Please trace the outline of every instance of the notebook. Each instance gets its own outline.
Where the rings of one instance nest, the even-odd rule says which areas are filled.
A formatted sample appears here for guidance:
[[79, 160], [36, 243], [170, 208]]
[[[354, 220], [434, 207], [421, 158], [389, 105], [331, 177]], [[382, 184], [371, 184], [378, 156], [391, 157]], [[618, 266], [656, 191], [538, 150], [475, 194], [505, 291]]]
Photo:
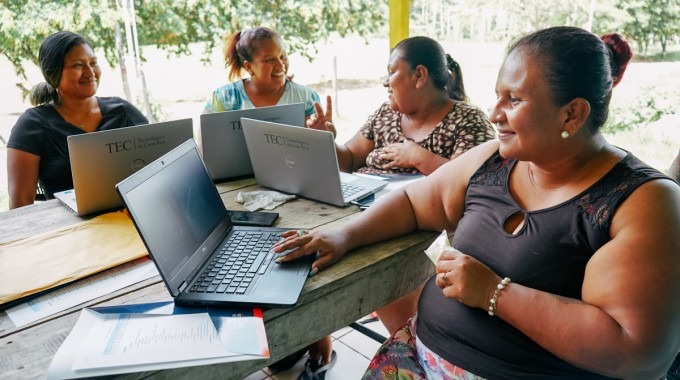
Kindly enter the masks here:
[[284, 105], [206, 114], [200, 115], [201, 144], [203, 159], [214, 181], [254, 174], [247, 150], [240, 123], [240, 118], [245, 117], [258, 120], [263, 120], [303, 127], [305, 119], [304, 110], [304, 102]]
[[340, 172], [332, 133], [308, 128], [295, 128], [282, 124], [242, 118], [242, 126], [256, 180], [261, 185], [277, 190], [302, 196], [311, 199], [338, 206], [346, 206], [351, 202], [376, 192], [388, 185], [386, 181]]
[[312, 255], [287, 263], [277, 264], [273, 261], [280, 255], [271, 252], [271, 246], [280, 239], [280, 234], [287, 229], [268, 227], [238, 227], [233, 225], [216, 188], [213, 183], [201, 158], [194, 140], [189, 140], [121, 182], [116, 187], [127, 208], [138, 231], [167, 288], [178, 305], [208, 305], [291, 306], [296, 303], [314, 259]]
[[120, 181], [187, 140], [193, 138], [193, 123], [191, 118], [75, 135], [67, 137], [74, 188], [53, 194], [55, 198], [79, 215], [85, 215], [122, 206], [122, 201], [116, 192], [115, 185]]

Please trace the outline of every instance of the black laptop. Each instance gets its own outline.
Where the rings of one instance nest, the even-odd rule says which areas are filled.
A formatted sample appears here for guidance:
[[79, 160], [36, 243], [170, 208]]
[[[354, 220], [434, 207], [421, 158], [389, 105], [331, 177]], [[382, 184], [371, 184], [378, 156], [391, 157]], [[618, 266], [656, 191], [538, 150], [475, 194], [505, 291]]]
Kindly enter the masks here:
[[278, 264], [273, 261], [279, 256], [271, 251], [272, 245], [281, 239], [280, 234], [287, 229], [268, 227], [235, 227], [200, 156], [195, 141], [191, 138], [184, 143], [119, 183], [116, 188], [130, 213], [133, 221], [147, 249], [175, 302], [180, 305], [206, 305], [291, 306], [296, 303], [311, 267], [313, 255], [293, 262]]

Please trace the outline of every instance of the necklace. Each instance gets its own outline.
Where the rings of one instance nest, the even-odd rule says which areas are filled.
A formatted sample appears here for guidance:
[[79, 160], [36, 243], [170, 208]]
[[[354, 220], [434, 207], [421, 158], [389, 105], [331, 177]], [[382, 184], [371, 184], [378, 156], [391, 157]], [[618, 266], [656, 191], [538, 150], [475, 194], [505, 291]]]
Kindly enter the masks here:
[[540, 187], [536, 182], [531, 169], [530, 165], [527, 163], [528, 176], [531, 183], [533, 185], [536, 187]]
[[528, 175], [531, 184], [536, 188], [544, 191], [549, 190], [547, 191], [557, 190], [569, 184], [565, 183], [558, 185], [551, 186], [547, 187], [539, 184], [536, 180], [534, 176], [534, 174], [531, 168], [530, 164], [527, 163]]
[[547, 188], [538, 184], [534, 177], [533, 170], [532, 172], [530, 164], [527, 163], [528, 175], [530, 181], [533, 186], [540, 189], [545, 190], [550, 190], [554, 188]]
[[82, 130], [85, 130], [85, 126], [84, 124], [89, 118], [92, 110], [96, 101], [94, 102], [91, 101], [91, 103], [90, 107], [87, 112], [85, 116], [80, 122], [75, 125]]

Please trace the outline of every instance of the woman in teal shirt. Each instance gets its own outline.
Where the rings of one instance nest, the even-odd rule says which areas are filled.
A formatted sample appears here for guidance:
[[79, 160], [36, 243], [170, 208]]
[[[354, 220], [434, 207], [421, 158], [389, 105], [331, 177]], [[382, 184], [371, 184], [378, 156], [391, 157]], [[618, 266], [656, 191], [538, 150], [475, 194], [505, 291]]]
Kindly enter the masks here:
[[[321, 102], [317, 92], [305, 86], [292, 82], [287, 76], [289, 64], [283, 41], [277, 32], [264, 26], [237, 32], [227, 37], [224, 56], [229, 72], [228, 78], [233, 81], [214, 90], [206, 102], [203, 112], [208, 113], [247, 109], [295, 103], [305, 103], [305, 120], [316, 113], [314, 104]], [[306, 369], [301, 378], [311, 373], [319, 373], [333, 364], [335, 358], [330, 335], [308, 347], [310, 356]], [[273, 369], [285, 369], [295, 364], [308, 349], [303, 350], [272, 365]], [[241, 80], [244, 71], [250, 76]], [[320, 128], [330, 130], [335, 136], [335, 130], [327, 127]]]
[[[204, 106], [204, 113], [219, 112], [296, 103], [305, 103], [305, 117], [309, 117], [315, 113], [314, 103], [320, 101], [320, 97], [316, 91], [291, 81], [287, 76], [289, 65], [288, 59], [282, 39], [276, 31], [263, 27], [259, 27], [234, 33], [226, 40], [225, 55], [225, 60], [229, 70], [229, 79], [234, 81], [215, 89]], [[250, 74], [248, 78], [240, 79], [244, 71]]]

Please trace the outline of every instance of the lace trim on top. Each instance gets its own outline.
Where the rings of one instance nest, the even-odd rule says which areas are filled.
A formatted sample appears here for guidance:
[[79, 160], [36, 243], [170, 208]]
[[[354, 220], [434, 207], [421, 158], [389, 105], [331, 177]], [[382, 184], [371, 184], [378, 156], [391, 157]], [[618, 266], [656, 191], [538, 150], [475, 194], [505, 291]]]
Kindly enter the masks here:
[[[629, 152], [625, 157], [600, 179], [580, 194], [556, 207], [562, 207], [566, 205], [573, 204], [585, 214], [588, 221], [595, 227], [608, 233], [612, 216], [620, 204], [638, 187], [649, 180], [667, 177], [658, 171], [645, 165]], [[478, 170], [470, 180], [470, 184], [474, 184], [486, 186], [498, 186], [506, 188], [510, 173], [516, 162], [514, 159], [503, 159], [497, 150]]]

